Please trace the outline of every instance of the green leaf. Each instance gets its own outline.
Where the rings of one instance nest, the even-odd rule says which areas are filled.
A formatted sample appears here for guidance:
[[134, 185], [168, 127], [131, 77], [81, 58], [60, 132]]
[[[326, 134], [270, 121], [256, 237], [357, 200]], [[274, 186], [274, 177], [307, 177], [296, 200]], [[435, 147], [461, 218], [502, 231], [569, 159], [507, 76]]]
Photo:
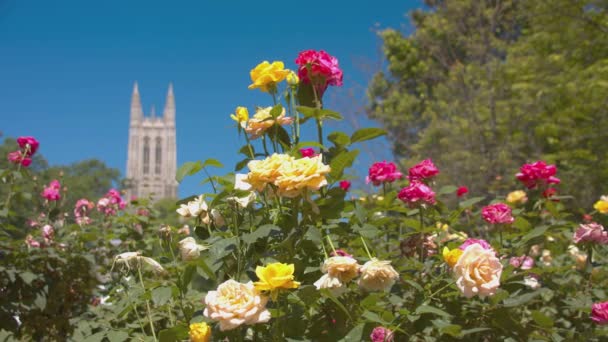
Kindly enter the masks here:
[[521, 245], [534, 238], [544, 235], [547, 230], [550, 227], [546, 226], [538, 226], [532, 230], [522, 237], [518, 244]]
[[234, 172], [235, 171], [239, 171], [244, 168], [251, 160], [252, 159], [246, 158], [238, 162], [235, 166]]
[[299, 112], [306, 118], [314, 118], [320, 120], [330, 119], [337, 120], [342, 120], [343, 118], [339, 113], [326, 109], [320, 109], [312, 107], [302, 106], [297, 106], [296, 109]]
[[161, 330], [159, 333], [159, 342], [174, 342], [189, 339], [189, 328], [184, 325], [180, 325], [167, 329]]
[[544, 291], [541, 290], [540, 290], [532, 292], [523, 294], [524, 295], [518, 295], [518, 293], [517, 293], [513, 296], [504, 300], [503, 302], [503, 306], [506, 307], [515, 307], [529, 302], [533, 299], [538, 296]]
[[161, 306], [165, 304], [171, 299], [172, 295], [172, 291], [170, 287], [158, 287], [152, 290], [152, 300], [156, 307], [157, 306]]
[[362, 341], [364, 340], [363, 338], [364, 324], [359, 324], [354, 327], [344, 338], [339, 341], [341, 342]]
[[274, 119], [276, 119], [283, 111], [283, 107], [281, 104], [277, 104], [272, 108], [270, 112], [270, 116]]
[[455, 186], [451, 185], [447, 185], [442, 187], [441, 187], [437, 193], [439, 195], [452, 194], [456, 192], [458, 188]]
[[328, 135], [328, 139], [332, 142], [338, 147], [343, 146], [348, 146], [351, 142], [351, 141], [350, 137], [346, 134], [342, 132], [336, 131], [338, 132], [332, 132], [332, 133]]
[[219, 168], [223, 168], [223, 164], [217, 160], [212, 158], [209, 158], [203, 162], [202, 167], [212, 166], [215, 167]]
[[27, 271], [25, 271], [19, 274], [19, 275], [24, 282], [29, 285], [30, 285], [33, 280], [37, 278], [37, 276], [31, 272]]
[[180, 166], [176, 173], [176, 180], [177, 182], [181, 182], [187, 175], [193, 175], [200, 171], [203, 168], [203, 164], [199, 161], [195, 161], [197, 162], [186, 162]]
[[540, 311], [536, 310], [535, 310], [531, 312], [531, 315], [534, 321], [539, 325], [546, 328], [550, 328], [553, 327], [554, 323], [553, 319], [546, 315]]
[[380, 136], [386, 135], [387, 133], [384, 129], [376, 128], [364, 128], [356, 131], [352, 134], [350, 139], [352, 143], [360, 142], [370, 140]]
[[351, 166], [358, 155], [360, 150], [354, 150], [352, 151], [348, 151], [340, 153], [331, 160], [330, 165], [331, 168], [330, 175], [332, 179], [336, 180], [340, 179], [343, 173], [346, 168]]
[[481, 197], [474, 197], [464, 201], [460, 202], [459, 205], [462, 208], [470, 207], [484, 200], [486, 198], [483, 196], [479, 196]]
[[349, 311], [344, 306], [328, 289], [322, 289], [321, 292], [328, 298], [333, 302], [345, 313], [347, 317], [352, 320], [352, 318]]
[[366, 310], [361, 316], [369, 321], [381, 324], [382, 325], [386, 325], [389, 323], [385, 321], [379, 316], [379, 315], [373, 312], [369, 311]]
[[249, 245], [254, 243], [258, 240], [264, 237], [266, 237], [270, 235], [272, 231], [280, 231], [280, 228], [274, 225], [270, 224], [266, 224], [259, 227], [257, 229], [250, 233], [245, 234], [242, 236], [242, 240], [245, 244]]
[[[317, 142], [313, 141], [302, 141], [304, 142], [299, 142], [296, 146], [292, 148], [292, 153], [300, 153], [299, 152], [300, 149], [308, 147], [317, 147], [321, 149], [321, 150], [325, 150], [326, 148], [321, 144]], [[299, 156], [299, 154], [298, 154], [298, 158]]]
[[106, 338], [111, 342], [120, 342], [125, 341], [129, 339], [129, 334], [123, 331], [112, 330], [108, 332], [107, 331]]
[[426, 305], [422, 305], [417, 308], [415, 312], [418, 314], [423, 314], [428, 313], [438, 315], [446, 318], [450, 318], [451, 316], [450, 314], [438, 308], [432, 306]]

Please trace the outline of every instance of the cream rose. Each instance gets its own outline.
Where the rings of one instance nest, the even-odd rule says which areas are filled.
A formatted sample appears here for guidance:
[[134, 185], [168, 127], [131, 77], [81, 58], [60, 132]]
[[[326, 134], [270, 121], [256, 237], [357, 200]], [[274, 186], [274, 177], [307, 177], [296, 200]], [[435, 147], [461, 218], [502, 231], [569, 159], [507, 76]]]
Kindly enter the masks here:
[[454, 267], [454, 272], [456, 279], [456, 284], [466, 298], [470, 298], [476, 295], [482, 298], [494, 295], [497, 289], [500, 285], [500, 279], [503, 268], [493, 249], [484, 249], [480, 244], [472, 244], [466, 248]]
[[330, 289], [334, 295], [338, 295], [345, 291], [343, 287], [345, 283], [350, 281], [358, 275], [359, 268], [360, 266], [354, 258], [342, 256], [336, 256], [326, 259], [321, 268], [322, 272], [327, 273], [314, 283], [314, 284], [317, 289]]
[[324, 289], [328, 289], [334, 296], [338, 296], [345, 292], [346, 289], [340, 279], [336, 277], [332, 277], [327, 274], [325, 274], [313, 284], [319, 290]]
[[217, 290], [208, 292], [204, 300], [206, 307], [203, 314], [206, 317], [219, 322], [220, 326], [220, 330], [224, 331], [236, 328], [243, 324], [249, 325], [268, 322], [271, 317], [270, 312], [266, 309], [267, 297], [261, 296], [254, 286], [252, 282], [245, 284], [237, 282], [233, 280], [228, 280], [218, 286]]
[[390, 264], [390, 261], [384, 261], [373, 258], [361, 267], [361, 276], [358, 282], [359, 286], [368, 291], [374, 291], [387, 290], [391, 288], [399, 277], [399, 275]]
[[179, 248], [182, 260], [187, 261], [196, 259], [200, 256], [200, 252], [204, 250], [209, 249], [207, 247], [197, 244], [193, 237], [187, 237], [180, 241], [179, 242]]

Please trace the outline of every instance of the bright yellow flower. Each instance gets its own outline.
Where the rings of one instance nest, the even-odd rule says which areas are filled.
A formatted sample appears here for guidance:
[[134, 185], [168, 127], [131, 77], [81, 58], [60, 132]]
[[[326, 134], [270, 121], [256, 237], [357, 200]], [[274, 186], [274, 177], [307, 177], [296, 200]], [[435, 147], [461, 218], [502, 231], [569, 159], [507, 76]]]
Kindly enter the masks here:
[[196, 323], [190, 324], [189, 334], [191, 342], [206, 342], [210, 341], [211, 333], [211, 328], [205, 322]]
[[280, 175], [280, 169], [281, 165], [291, 162], [294, 158], [285, 154], [277, 154], [275, 153], [263, 160], [253, 160], [248, 163], [248, 167], [250, 171], [244, 181], [250, 184], [256, 191], [263, 191], [268, 184], [273, 184]]
[[442, 252], [444, 260], [450, 267], [454, 267], [454, 266], [458, 261], [460, 257], [463, 253], [463, 251], [458, 248], [450, 250], [449, 249], [448, 247], [444, 247], [443, 251]]
[[509, 193], [506, 198], [506, 201], [511, 204], [521, 204], [526, 203], [528, 199], [526, 194], [525, 192], [521, 190], [517, 190]]
[[300, 283], [294, 280], [294, 264], [273, 263], [264, 267], [260, 266], [256, 266], [256, 274], [260, 280], [254, 283], [255, 288], [259, 291], [270, 291], [272, 299], [275, 300], [278, 294], [278, 290], [283, 289], [293, 289], [299, 287]]
[[284, 68], [284, 63], [279, 61], [271, 63], [264, 61], [251, 70], [250, 75], [253, 83], [249, 86], [249, 89], [254, 89], [258, 88], [264, 92], [274, 91], [277, 83], [282, 81], [286, 78], [290, 71]]
[[245, 127], [249, 118], [248, 108], [244, 107], [240, 107], [240, 106], [236, 108], [235, 114], [231, 114], [230, 117], [240, 125], [240, 126]]
[[594, 205], [594, 209], [603, 214], [608, 214], [608, 196], [601, 196], [600, 200], [597, 201]]

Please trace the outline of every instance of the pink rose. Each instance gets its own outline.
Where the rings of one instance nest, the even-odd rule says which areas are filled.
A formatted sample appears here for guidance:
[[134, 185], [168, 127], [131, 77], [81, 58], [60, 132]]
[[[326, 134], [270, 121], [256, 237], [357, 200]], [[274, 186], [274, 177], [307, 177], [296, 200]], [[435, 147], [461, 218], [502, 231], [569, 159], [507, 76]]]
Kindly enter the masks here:
[[61, 186], [60, 185], [59, 181], [55, 180], [52, 180], [47, 188], [46, 186], [42, 192], [42, 196], [49, 201], [57, 201], [61, 198], [60, 191]]
[[534, 264], [534, 259], [526, 255], [523, 255], [519, 257], [511, 257], [509, 261], [510, 264], [516, 268], [520, 268], [523, 270], [527, 270], [533, 268], [535, 263]]
[[426, 159], [409, 169], [409, 174], [408, 179], [411, 181], [420, 181], [431, 178], [438, 174], [440, 172], [433, 163], [431, 159]]
[[392, 162], [383, 161], [374, 163], [369, 169], [368, 175], [366, 179], [366, 183], [372, 182], [373, 186], [378, 186], [385, 182], [391, 183], [398, 179], [402, 178], [402, 173], [398, 171], [396, 165]]
[[29, 136], [26, 136], [22, 137], [18, 137], [17, 142], [22, 149], [27, 149], [26, 156], [28, 157], [34, 154], [37, 150], [39, 146], [39, 142], [34, 138]]
[[412, 207], [417, 205], [424, 204], [434, 205], [436, 202], [435, 198], [435, 194], [430, 187], [423, 183], [419, 182], [411, 182], [410, 185], [404, 188], [399, 192], [398, 197], [400, 200]]
[[530, 189], [534, 188], [540, 184], [560, 184], [560, 179], [556, 178], [555, 175], [557, 170], [555, 165], [548, 165], [543, 161], [538, 161], [531, 164], [525, 164], [520, 168], [520, 172], [516, 174], [517, 179], [521, 181], [524, 185]]
[[469, 192], [468, 188], [466, 186], [462, 186], [458, 188], [456, 192], [457, 197], [461, 197]]
[[315, 150], [312, 148], [303, 148], [299, 150], [302, 157], [311, 157], [315, 156]]
[[584, 243], [586, 242], [602, 244], [608, 244], [608, 232], [605, 231], [603, 225], [593, 222], [586, 224], [580, 224], [579, 227], [574, 234], [573, 239], [575, 243]]
[[340, 189], [341, 187], [344, 191], [348, 191], [349, 190], [351, 186], [351, 182], [347, 180], [343, 180], [339, 182]]
[[330, 256], [340, 256], [353, 258], [351, 257], [353, 256], [342, 249], [337, 249], [334, 251], [330, 252]]
[[8, 153], [8, 160], [13, 163], [16, 164], [20, 164], [25, 167], [29, 167], [30, 163], [31, 165], [32, 159], [29, 157], [24, 157], [21, 151], [16, 151]]
[[43, 237], [45, 240], [45, 242], [49, 243], [50, 240], [53, 240], [54, 236], [54, 228], [50, 225], [47, 224], [42, 227], [42, 233]]
[[491, 246], [487, 241], [482, 239], [478, 239], [468, 238], [459, 246], [459, 249], [464, 251], [467, 247], [471, 245], [476, 244], [480, 245], [483, 249], [489, 250], [493, 250]]
[[510, 207], [503, 203], [495, 203], [497, 204], [488, 205], [482, 209], [482, 216], [485, 221], [491, 224], [509, 224], [515, 221], [514, 220]]
[[321, 98], [328, 85], [337, 86], [342, 86], [343, 82], [343, 73], [338, 64], [338, 60], [324, 51], [307, 50], [301, 52], [296, 59], [295, 62], [298, 66], [298, 75], [304, 84], [313, 84], [317, 92], [318, 97]]
[[598, 324], [603, 325], [608, 324], [608, 301], [605, 302], [595, 303], [592, 306], [591, 319], [597, 323]]
[[381, 326], [377, 326], [379, 327], [374, 328], [370, 336], [371, 341], [374, 342], [393, 342], [394, 340], [394, 336], [392, 331], [391, 330]]
[[32, 237], [32, 235], [27, 235], [26, 239], [25, 240], [26, 245], [32, 248], [40, 248], [41, 246], [40, 242], [39, 242]]

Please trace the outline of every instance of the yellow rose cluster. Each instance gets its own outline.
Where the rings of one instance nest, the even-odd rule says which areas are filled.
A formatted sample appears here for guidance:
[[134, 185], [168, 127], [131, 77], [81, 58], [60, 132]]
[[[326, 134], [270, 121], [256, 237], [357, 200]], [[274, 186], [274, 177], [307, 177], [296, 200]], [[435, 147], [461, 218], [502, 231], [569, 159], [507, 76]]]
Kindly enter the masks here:
[[205, 322], [196, 323], [190, 324], [189, 329], [189, 336], [191, 342], [209, 342], [211, 335], [211, 329]]
[[299, 288], [300, 283], [294, 280], [294, 264], [273, 263], [264, 267], [260, 266], [256, 266], [256, 274], [260, 280], [254, 283], [254, 287], [259, 291], [266, 291], [270, 292], [272, 300], [276, 300], [280, 290]]
[[332, 169], [327, 165], [323, 164], [321, 155], [313, 157], [297, 159], [291, 156], [284, 154], [274, 154], [263, 160], [256, 160], [248, 162], [249, 173], [246, 180], [257, 191], [264, 191], [269, 184], [275, 187], [277, 196], [293, 198], [302, 194], [307, 190], [317, 190], [328, 183], [325, 176]]

